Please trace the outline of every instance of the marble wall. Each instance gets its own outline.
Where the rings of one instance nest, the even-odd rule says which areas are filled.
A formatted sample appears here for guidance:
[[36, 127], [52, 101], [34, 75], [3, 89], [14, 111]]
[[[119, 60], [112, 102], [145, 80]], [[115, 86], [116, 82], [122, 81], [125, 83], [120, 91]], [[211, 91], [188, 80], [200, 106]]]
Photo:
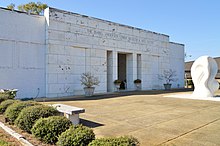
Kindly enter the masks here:
[[168, 35], [158, 33], [137, 28], [91, 17], [78, 14], [53, 8], [46, 8], [44, 16], [30, 15], [16, 11], [12, 11], [1, 8], [0, 13], [1, 20], [0, 27], [0, 81], [1, 83], [0, 88], [19, 88], [18, 96], [23, 98], [26, 97], [55, 97], [75, 95], [79, 95], [84, 94], [83, 87], [80, 82], [81, 74], [85, 72], [91, 72], [100, 79], [100, 85], [96, 87], [95, 93], [115, 92], [113, 81], [119, 78], [118, 66], [118, 54], [125, 54], [123, 63], [127, 63], [123, 67], [125, 71], [123, 76], [126, 76], [127, 86], [126, 90], [135, 90], [134, 80], [138, 78], [142, 80], [142, 90], [163, 89], [163, 81], [158, 79], [158, 75], [162, 73], [166, 69], [172, 69], [177, 71], [178, 81], [172, 84], [174, 88], [183, 87], [184, 83], [184, 45], [170, 42]]
[[35, 97], [44, 97], [46, 93], [45, 80], [45, 54], [46, 50], [45, 45], [45, 17], [43, 16], [29, 15], [25, 13], [21, 13], [16, 11], [11, 11], [0, 8], [0, 13], [0, 49], [0, 89], [8, 89], [16, 88], [19, 90], [17, 93], [18, 98]]
[[47, 31], [48, 35], [47, 40], [48, 49], [47, 56], [47, 62], [48, 70], [46, 71], [47, 77], [47, 96], [63, 96], [83, 94], [82, 87], [80, 84], [80, 75], [84, 72], [91, 72], [100, 78], [101, 84], [96, 88], [96, 92], [102, 93], [100, 92], [114, 91], [113, 85], [114, 87], [113, 81], [118, 78], [118, 54], [122, 53], [126, 55], [126, 61], [127, 90], [136, 90], [133, 81], [138, 78], [141, 78], [142, 82], [142, 89], [146, 90], [159, 89], [163, 89], [163, 83], [158, 79], [158, 75], [162, 73], [166, 69], [172, 69], [178, 71], [178, 83], [174, 83], [174, 87], [183, 87], [184, 59], [184, 45], [169, 42], [169, 36], [162, 34], [136, 28], [99, 19], [78, 14], [52, 8], [48, 8], [45, 14], [48, 24]]

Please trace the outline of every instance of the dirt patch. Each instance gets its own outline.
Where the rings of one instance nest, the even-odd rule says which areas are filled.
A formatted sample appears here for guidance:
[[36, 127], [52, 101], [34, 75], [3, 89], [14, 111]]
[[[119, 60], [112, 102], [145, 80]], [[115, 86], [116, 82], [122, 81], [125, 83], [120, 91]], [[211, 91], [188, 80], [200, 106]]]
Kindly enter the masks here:
[[15, 138], [11, 137], [12, 136], [7, 133], [1, 128], [0, 129], [0, 145], [3, 146], [10, 146], [8, 145], [13, 146], [21, 146], [21, 144], [19, 144], [19, 143]]

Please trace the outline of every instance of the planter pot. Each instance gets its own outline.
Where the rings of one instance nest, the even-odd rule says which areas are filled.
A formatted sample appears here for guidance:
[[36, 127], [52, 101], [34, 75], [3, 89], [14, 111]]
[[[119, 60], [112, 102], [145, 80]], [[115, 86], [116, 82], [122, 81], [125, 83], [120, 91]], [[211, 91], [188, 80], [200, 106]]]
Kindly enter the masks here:
[[117, 90], [118, 91], [119, 91], [120, 85], [121, 84], [115, 84], [115, 86]]
[[84, 88], [85, 96], [92, 96], [94, 93], [95, 87], [89, 87], [91, 88], [85, 87]]
[[141, 83], [135, 83], [136, 89], [139, 90], [141, 89]]
[[171, 85], [173, 84], [164, 84], [165, 91], [166, 90], [170, 90], [171, 89]]

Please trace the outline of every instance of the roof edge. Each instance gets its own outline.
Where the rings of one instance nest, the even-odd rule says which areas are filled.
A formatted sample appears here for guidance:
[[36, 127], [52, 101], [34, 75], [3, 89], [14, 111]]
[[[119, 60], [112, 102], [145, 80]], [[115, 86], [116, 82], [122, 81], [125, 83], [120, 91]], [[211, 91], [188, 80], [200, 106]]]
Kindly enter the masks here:
[[9, 8], [0, 7], [0, 9], [8, 11], [13, 12], [24, 14], [32, 16], [36, 16], [45, 17], [42, 15], [34, 14], [32, 13], [28, 14], [28, 12], [25, 12], [17, 10], [13, 9], [15, 10], [7, 9]]
[[170, 36], [162, 33], [160, 33], [156, 32], [143, 29], [136, 27], [131, 26], [119, 23], [111, 21], [98, 18], [90, 16], [77, 13], [64, 10], [58, 9], [53, 7], [49, 7], [49, 9], [56, 10], [56, 11], [68, 14], [71, 14], [80, 16], [94, 19], [101, 21], [102, 21], [118, 25], [119, 26], [127, 27], [133, 29], [140, 30], [155, 34], [160, 35], [162, 35], [168, 37]]
[[178, 45], [185, 46], [184, 44], [180, 43], [173, 42], [169, 42], [169, 43]]

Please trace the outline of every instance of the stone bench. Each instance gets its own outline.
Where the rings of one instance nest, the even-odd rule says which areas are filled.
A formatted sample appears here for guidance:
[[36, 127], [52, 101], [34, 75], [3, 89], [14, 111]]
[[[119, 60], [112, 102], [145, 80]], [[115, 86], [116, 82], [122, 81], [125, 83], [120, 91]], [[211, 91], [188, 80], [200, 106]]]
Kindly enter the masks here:
[[79, 122], [79, 115], [80, 113], [84, 113], [85, 111], [85, 109], [76, 107], [63, 104], [53, 104], [52, 106], [58, 110], [59, 112], [63, 113], [65, 117], [66, 117], [75, 125], [79, 124], [80, 120]]

